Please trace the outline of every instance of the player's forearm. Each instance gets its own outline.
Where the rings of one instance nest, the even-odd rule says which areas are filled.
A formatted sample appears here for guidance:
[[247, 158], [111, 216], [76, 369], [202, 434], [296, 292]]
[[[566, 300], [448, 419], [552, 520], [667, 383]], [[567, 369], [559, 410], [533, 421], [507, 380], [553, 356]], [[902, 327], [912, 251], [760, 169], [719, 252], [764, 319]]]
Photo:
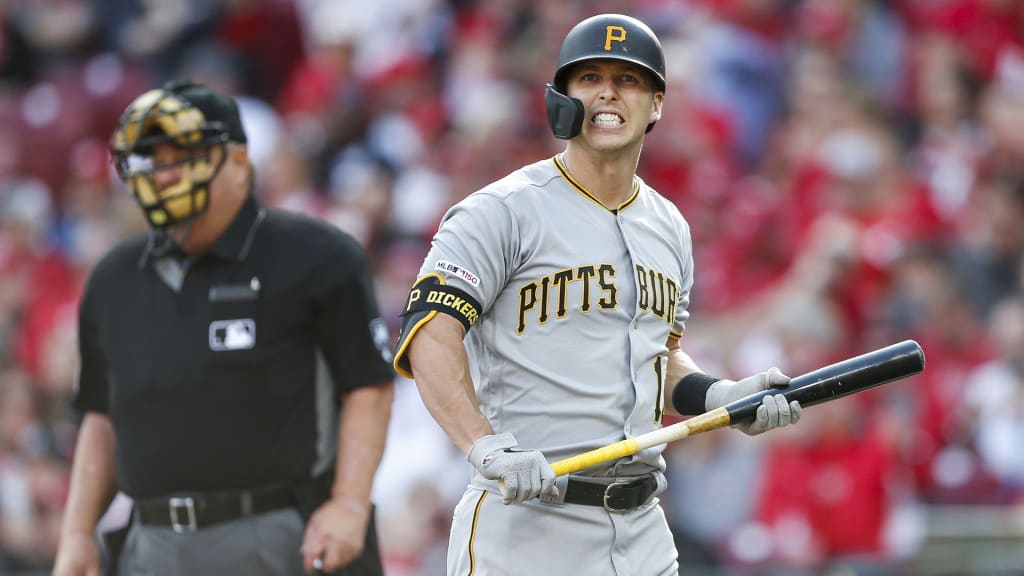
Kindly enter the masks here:
[[116, 494], [115, 465], [115, 433], [109, 417], [101, 414], [90, 413], [85, 416], [79, 430], [72, 469], [70, 489], [61, 529], [62, 535], [87, 534], [91, 535]]
[[455, 445], [464, 453], [468, 453], [476, 440], [482, 436], [495, 433], [490, 424], [479, 410], [469, 371], [461, 324], [456, 320], [445, 315], [439, 314], [421, 328], [410, 344], [408, 354], [419, 393], [429, 412]]
[[680, 348], [677, 340], [670, 340], [669, 345], [668, 360], [665, 377], [666, 381], [664, 389], [664, 404], [667, 412], [676, 415], [680, 415], [674, 406], [673, 400], [673, 395], [676, 384], [684, 377], [694, 372], [699, 372], [700, 369], [689, 355]]
[[347, 395], [342, 406], [338, 430], [338, 453], [335, 480], [332, 490], [332, 497], [354, 509], [369, 511], [373, 479], [384, 451], [394, 392], [392, 381], [357, 389]]

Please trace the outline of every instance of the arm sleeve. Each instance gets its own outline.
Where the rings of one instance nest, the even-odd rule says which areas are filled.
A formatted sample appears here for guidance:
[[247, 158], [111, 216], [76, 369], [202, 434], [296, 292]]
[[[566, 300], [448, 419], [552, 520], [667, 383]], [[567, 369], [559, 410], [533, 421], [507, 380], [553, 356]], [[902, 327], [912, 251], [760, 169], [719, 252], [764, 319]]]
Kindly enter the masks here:
[[335, 271], [326, 275], [328, 279], [316, 299], [316, 330], [317, 340], [339, 394], [364, 386], [391, 381], [394, 375], [391, 366], [391, 341], [386, 324], [380, 316], [366, 255], [354, 240], [346, 237], [335, 254], [325, 265], [325, 269]]

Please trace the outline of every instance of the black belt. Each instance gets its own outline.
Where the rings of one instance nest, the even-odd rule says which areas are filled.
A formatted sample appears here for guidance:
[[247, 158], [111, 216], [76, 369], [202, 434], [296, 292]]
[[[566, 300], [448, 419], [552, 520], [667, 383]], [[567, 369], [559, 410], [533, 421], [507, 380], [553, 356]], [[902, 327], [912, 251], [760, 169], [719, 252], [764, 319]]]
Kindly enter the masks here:
[[628, 481], [615, 481], [607, 484], [584, 481], [569, 477], [564, 502], [574, 504], [601, 506], [611, 512], [623, 512], [640, 506], [646, 503], [658, 488], [657, 478], [653, 474]]
[[184, 494], [166, 498], [136, 499], [133, 503], [139, 522], [144, 525], [167, 526], [172, 527], [175, 532], [195, 531], [201, 528], [215, 524], [285, 508], [297, 506], [291, 486], [276, 486], [249, 491]]

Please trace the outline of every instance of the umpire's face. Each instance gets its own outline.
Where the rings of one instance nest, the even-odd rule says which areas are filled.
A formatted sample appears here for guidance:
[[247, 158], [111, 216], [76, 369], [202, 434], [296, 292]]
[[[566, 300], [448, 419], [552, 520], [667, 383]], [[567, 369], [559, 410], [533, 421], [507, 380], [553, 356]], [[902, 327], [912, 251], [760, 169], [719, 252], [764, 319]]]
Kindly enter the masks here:
[[599, 152], [629, 151], [634, 149], [638, 154], [648, 125], [660, 119], [664, 95], [662, 91], [657, 90], [650, 74], [640, 66], [625, 61], [606, 59], [596, 59], [582, 62], [571, 70], [566, 83], [568, 95], [584, 102], [585, 116], [580, 135], [576, 139], [578, 143]]
[[208, 186], [207, 207], [187, 220], [168, 227], [168, 232], [177, 244], [187, 253], [194, 253], [210, 247], [228, 225], [247, 195], [249, 172], [247, 150], [245, 145], [230, 143], [201, 150], [187, 150], [171, 144], [159, 144], [153, 147], [153, 180], [158, 192], [180, 186], [183, 179], [188, 179], [188, 160], [197, 154], [208, 155], [210, 162], [219, 168]]

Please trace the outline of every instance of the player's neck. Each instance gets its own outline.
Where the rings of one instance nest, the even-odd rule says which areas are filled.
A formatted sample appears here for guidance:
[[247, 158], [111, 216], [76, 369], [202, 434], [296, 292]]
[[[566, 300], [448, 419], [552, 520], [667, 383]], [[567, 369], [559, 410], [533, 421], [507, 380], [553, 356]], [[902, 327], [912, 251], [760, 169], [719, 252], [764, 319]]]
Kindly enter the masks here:
[[633, 194], [635, 174], [639, 155], [619, 155], [607, 158], [583, 153], [569, 147], [560, 156], [564, 166], [572, 178], [605, 206], [611, 209], [617, 208]]

